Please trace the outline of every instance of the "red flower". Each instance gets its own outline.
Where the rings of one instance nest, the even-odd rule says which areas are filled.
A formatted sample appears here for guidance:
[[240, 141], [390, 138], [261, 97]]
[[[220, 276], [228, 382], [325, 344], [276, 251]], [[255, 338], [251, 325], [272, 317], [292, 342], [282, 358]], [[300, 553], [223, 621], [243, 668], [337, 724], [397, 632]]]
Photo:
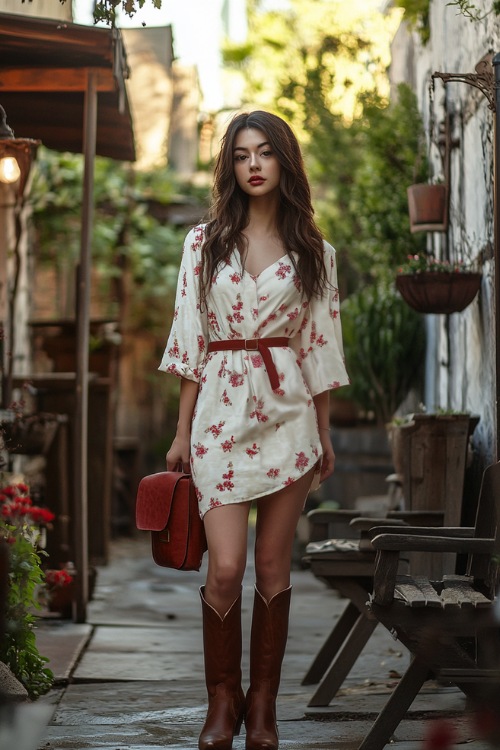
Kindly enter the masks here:
[[73, 577], [65, 568], [58, 570], [49, 569], [45, 571], [45, 582], [48, 588], [61, 588], [67, 586], [73, 582]]

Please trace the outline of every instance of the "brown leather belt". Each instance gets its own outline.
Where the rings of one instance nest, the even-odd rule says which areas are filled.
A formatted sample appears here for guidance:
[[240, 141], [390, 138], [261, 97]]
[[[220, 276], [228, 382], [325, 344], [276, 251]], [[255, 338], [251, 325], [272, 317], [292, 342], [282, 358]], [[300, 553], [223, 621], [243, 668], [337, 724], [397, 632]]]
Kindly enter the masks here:
[[264, 362], [271, 386], [273, 390], [278, 389], [280, 383], [278, 373], [270, 351], [270, 347], [289, 347], [290, 341], [288, 337], [264, 337], [255, 339], [234, 339], [219, 341], [210, 341], [208, 347], [208, 352], [233, 350], [231, 351], [243, 350], [260, 353]]

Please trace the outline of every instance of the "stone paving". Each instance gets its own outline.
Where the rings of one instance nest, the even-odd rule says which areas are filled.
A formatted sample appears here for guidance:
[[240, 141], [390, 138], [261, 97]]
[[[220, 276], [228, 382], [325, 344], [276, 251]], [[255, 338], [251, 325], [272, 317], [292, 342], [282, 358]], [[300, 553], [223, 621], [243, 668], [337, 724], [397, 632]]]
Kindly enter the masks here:
[[[195, 750], [205, 711], [205, 695], [198, 586], [204, 581], [204, 573], [185, 573], [159, 568], [151, 561], [147, 536], [113, 542], [110, 564], [99, 569], [94, 600], [89, 604], [88, 623], [79, 625], [66, 621], [42, 620], [38, 632], [39, 649], [48, 656], [57, 681], [52, 692], [41, 701], [51, 707], [51, 719], [36, 750]], [[408, 652], [379, 625], [338, 695], [326, 709], [306, 708], [314, 686], [301, 686], [301, 679], [346, 603], [305, 570], [295, 570], [292, 575], [293, 591], [290, 630], [278, 708], [281, 750], [356, 750], [408, 662]], [[429, 683], [419, 696], [393, 738], [398, 750], [420, 749], [432, 718], [445, 714], [452, 717], [458, 744], [468, 743], [475, 750], [485, 750], [488, 746], [476, 740], [474, 729], [464, 714], [464, 697], [455, 688], [443, 689]], [[248, 644], [253, 580], [253, 568], [250, 554], [243, 595], [244, 644]], [[244, 731], [234, 742], [234, 750], [244, 750]], [[243, 674], [248, 675], [248, 647], [243, 658]]]

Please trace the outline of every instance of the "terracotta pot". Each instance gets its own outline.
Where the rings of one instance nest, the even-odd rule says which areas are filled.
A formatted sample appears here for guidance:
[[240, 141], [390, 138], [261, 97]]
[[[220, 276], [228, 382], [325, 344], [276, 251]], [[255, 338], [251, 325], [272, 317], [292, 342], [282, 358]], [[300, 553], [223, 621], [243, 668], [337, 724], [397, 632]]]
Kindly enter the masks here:
[[412, 274], [399, 274], [396, 278], [396, 287], [407, 304], [418, 312], [438, 314], [449, 314], [462, 311], [474, 300], [480, 288], [482, 275], [478, 273], [436, 272], [429, 271]]
[[447, 186], [443, 184], [433, 185], [424, 183], [412, 185], [407, 188], [408, 202], [410, 222], [410, 228], [412, 233], [419, 231], [446, 231], [448, 224], [448, 190]]
[[75, 588], [74, 581], [68, 585], [48, 590], [47, 595], [47, 604], [49, 611], [60, 614], [62, 618], [67, 619], [72, 618], [72, 605], [75, 595]]

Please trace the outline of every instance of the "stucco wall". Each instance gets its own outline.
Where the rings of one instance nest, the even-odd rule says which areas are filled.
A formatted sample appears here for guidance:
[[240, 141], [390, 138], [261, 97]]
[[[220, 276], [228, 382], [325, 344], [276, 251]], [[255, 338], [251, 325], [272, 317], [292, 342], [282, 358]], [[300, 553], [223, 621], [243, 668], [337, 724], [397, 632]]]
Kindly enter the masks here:
[[[500, 18], [490, 14], [482, 21], [470, 21], [442, 0], [432, 0], [430, 10], [431, 38], [424, 46], [417, 33], [409, 31], [404, 22], [395, 38], [390, 76], [392, 85], [404, 81], [413, 86], [417, 95], [428, 139], [434, 122], [434, 133], [447, 112], [451, 115], [451, 134], [458, 142], [451, 155], [450, 200], [450, 225], [447, 235], [435, 233], [428, 235], [429, 246], [440, 255], [448, 241], [450, 258], [467, 261], [481, 259], [483, 274], [482, 287], [477, 298], [464, 312], [446, 316], [426, 316], [428, 339], [425, 400], [428, 411], [437, 407], [470, 411], [482, 417], [473, 440], [485, 461], [493, 460], [495, 452], [495, 344], [492, 252], [494, 238], [493, 215], [493, 148], [494, 114], [488, 107], [488, 99], [479, 91], [467, 83], [436, 80], [433, 95], [428, 91], [433, 72], [474, 73], [476, 64], [488, 53], [500, 51]], [[442, 164], [438, 149], [431, 147], [428, 153], [434, 177], [442, 176]], [[491, 1], [478, 0], [476, 5], [486, 11], [491, 7]], [[429, 109], [432, 98], [434, 118]]]

